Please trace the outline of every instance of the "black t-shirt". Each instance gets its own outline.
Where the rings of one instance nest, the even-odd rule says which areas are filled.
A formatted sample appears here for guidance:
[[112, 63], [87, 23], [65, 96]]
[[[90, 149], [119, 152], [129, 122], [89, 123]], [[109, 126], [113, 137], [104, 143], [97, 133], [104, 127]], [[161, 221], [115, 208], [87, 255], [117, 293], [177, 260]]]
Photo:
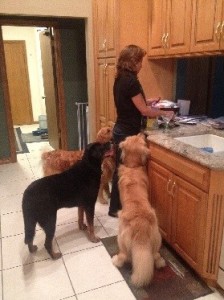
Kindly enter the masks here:
[[144, 93], [141, 85], [135, 73], [127, 71], [115, 79], [113, 90], [114, 95], [114, 99], [117, 112], [117, 119], [116, 123], [125, 133], [136, 134], [140, 132], [142, 121], [142, 116], [138, 109], [135, 106], [131, 98], [141, 93], [145, 99]]

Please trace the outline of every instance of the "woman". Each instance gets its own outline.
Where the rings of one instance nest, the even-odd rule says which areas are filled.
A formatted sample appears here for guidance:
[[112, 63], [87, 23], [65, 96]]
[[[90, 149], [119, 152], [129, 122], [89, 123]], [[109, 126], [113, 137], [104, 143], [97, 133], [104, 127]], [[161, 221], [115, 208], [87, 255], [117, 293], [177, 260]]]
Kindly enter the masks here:
[[163, 115], [173, 115], [173, 112], [166, 112], [152, 107], [152, 104], [158, 102], [161, 98], [146, 100], [142, 87], [137, 77], [137, 75], [141, 69], [143, 59], [146, 54], [146, 51], [135, 45], [129, 45], [121, 51], [118, 59], [116, 76], [113, 89], [115, 103], [117, 114], [117, 119], [113, 131], [113, 138], [115, 146], [116, 158], [116, 169], [113, 177], [110, 206], [108, 214], [113, 217], [117, 217], [118, 210], [121, 209], [118, 186], [118, 178], [117, 169], [119, 164], [120, 154], [118, 144], [127, 137], [138, 134], [141, 130], [145, 128], [147, 117], [155, 118], [155, 117]]

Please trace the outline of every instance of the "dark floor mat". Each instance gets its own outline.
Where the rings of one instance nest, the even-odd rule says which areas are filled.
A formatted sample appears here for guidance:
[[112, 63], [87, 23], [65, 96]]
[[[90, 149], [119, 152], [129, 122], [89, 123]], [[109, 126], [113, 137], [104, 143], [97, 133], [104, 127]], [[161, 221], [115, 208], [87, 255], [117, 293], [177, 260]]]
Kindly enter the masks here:
[[[148, 287], [138, 289], [133, 286], [130, 282], [131, 269], [131, 265], [127, 264], [120, 269], [119, 270], [135, 296], [139, 300], [192, 300], [209, 294], [214, 292], [197, 276], [194, 271], [185, 264], [184, 261], [169, 248], [168, 245], [163, 245], [161, 249], [161, 253], [162, 257], [166, 260], [167, 266], [159, 270], [155, 270], [153, 279], [151, 283]], [[105, 238], [101, 240], [111, 257], [112, 256], [118, 253], [117, 236]]]
[[21, 129], [20, 127], [16, 127], [18, 128], [14, 128], [15, 139], [16, 147], [16, 153], [19, 154], [25, 153], [29, 153], [28, 147], [27, 147], [26, 143], [22, 140], [21, 135], [22, 134]]

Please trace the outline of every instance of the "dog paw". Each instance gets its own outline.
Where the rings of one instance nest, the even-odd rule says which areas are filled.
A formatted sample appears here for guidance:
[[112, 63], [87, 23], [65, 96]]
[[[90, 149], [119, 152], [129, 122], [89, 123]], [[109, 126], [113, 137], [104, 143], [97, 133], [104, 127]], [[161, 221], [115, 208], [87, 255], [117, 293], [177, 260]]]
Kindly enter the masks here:
[[79, 229], [84, 231], [85, 230], [87, 229], [87, 225], [83, 223], [81, 224], [79, 224]]
[[29, 251], [31, 253], [33, 253], [37, 251], [38, 247], [35, 245], [28, 245]]
[[112, 260], [112, 262], [117, 268], [118, 266], [118, 255], [114, 255], [111, 260]]
[[100, 203], [106, 205], [104, 204], [108, 204], [108, 201], [107, 200], [103, 198], [99, 198], [99, 201]]
[[119, 260], [119, 259], [118, 255], [114, 255], [112, 258], [112, 262], [116, 267], [121, 268], [123, 265], [123, 261]]
[[96, 243], [100, 242], [100, 238], [99, 237], [94, 235], [90, 235], [89, 238], [91, 242]]
[[49, 255], [53, 258], [52, 259], [56, 260], [62, 257], [62, 254], [59, 252], [54, 252]]
[[166, 266], [166, 264], [165, 260], [161, 257], [156, 260], [155, 261], [155, 265], [157, 269], [162, 268]]
[[108, 204], [107, 200], [101, 200], [100, 203], [104, 205], [107, 205]]

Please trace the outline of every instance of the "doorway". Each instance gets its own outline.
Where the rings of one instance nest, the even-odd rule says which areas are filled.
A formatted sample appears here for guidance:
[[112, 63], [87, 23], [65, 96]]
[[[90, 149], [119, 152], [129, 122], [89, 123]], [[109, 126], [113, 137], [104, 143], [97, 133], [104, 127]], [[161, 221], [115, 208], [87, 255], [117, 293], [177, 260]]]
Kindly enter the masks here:
[[[38, 26], [46, 26], [54, 28], [54, 39], [52, 47], [54, 49], [53, 60], [54, 81], [56, 88], [56, 120], [58, 123], [58, 129], [57, 134], [59, 141], [59, 148], [66, 149], [75, 149], [76, 145], [76, 140], [78, 140], [78, 135], [76, 131], [76, 126], [74, 123], [76, 117], [74, 112], [78, 109], [74, 106], [76, 102], [88, 102], [87, 83], [86, 57], [85, 40], [85, 20], [83, 19], [65, 20], [61, 19], [56, 21], [52, 19], [52, 22], [46, 21], [37, 22]], [[71, 48], [75, 45], [70, 45], [66, 46], [66, 44], [71, 35], [76, 39], [77, 32], [79, 33], [75, 56], [71, 52]], [[34, 20], [25, 21], [19, 20], [16, 25], [23, 26], [31, 24], [31, 27], [36, 28], [37, 26]], [[81, 66], [79, 62], [78, 67], [70, 64], [75, 60], [81, 62]], [[70, 62], [68, 65], [71, 68], [64, 68], [63, 64], [68, 62]], [[81, 50], [85, 52], [85, 53], [80, 52], [80, 35], [81, 37]], [[61, 35], [63, 38], [63, 48], [61, 42]], [[69, 55], [73, 58], [69, 60]], [[14, 26], [16, 22], [12, 22]], [[80, 28], [76, 31], [76, 27]], [[71, 44], [71, 40], [68, 42]], [[82, 77], [80, 81], [80, 76]]]
[[13, 126], [36, 124], [36, 132], [41, 132], [39, 127], [40, 119], [47, 118], [47, 126], [49, 142], [54, 149], [58, 149], [60, 145], [56, 106], [56, 91], [53, 68], [53, 64], [51, 44], [51, 31], [45, 27], [6, 26], [2, 26], [4, 50], [5, 55], [10, 101]]

